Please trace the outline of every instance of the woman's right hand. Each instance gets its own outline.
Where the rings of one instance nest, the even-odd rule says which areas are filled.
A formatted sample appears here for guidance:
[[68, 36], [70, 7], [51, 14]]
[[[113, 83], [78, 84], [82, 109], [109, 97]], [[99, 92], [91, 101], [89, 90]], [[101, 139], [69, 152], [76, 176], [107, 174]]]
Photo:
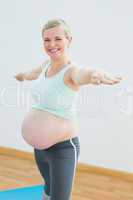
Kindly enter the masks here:
[[14, 76], [18, 81], [24, 81], [24, 73], [21, 72], [17, 74]]

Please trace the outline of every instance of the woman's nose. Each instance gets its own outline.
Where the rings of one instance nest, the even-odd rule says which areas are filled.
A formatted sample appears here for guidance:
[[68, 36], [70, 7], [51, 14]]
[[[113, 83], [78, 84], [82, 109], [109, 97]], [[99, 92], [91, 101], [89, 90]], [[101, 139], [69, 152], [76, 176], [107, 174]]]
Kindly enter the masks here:
[[50, 44], [51, 47], [54, 47], [55, 46], [55, 42], [53, 41], [51, 41]]

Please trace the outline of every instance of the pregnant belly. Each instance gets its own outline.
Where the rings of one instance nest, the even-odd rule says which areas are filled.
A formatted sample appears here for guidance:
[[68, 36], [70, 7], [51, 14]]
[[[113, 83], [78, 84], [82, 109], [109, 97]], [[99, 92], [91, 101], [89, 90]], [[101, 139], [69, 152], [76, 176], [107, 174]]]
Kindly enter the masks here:
[[47, 112], [38, 110], [31, 110], [24, 119], [22, 125], [22, 135], [26, 142], [34, 147], [38, 149], [44, 149], [48, 148], [53, 145], [61, 141], [68, 139], [77, 135], [77, 123], [74, 122], [76, 121], [72, 121], [59, 118]]

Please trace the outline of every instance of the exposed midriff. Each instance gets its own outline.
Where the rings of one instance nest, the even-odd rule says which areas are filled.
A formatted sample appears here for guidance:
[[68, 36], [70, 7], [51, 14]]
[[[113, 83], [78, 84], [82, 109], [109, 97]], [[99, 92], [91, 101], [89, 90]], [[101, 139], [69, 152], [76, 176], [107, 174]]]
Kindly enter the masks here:
[[61, 142], [74, 137], [78, 135], [78, 124], [76, 119], [71, 120], [62, 118], [54, 115], [49, 112], [35, 109], [32, 109], [25, 117], [22, 124], [22, 135], [26, 142], [31, 145], [35, 148], [40, 149], [44, 149], [48, 148], [53, 145], [59, 142]]

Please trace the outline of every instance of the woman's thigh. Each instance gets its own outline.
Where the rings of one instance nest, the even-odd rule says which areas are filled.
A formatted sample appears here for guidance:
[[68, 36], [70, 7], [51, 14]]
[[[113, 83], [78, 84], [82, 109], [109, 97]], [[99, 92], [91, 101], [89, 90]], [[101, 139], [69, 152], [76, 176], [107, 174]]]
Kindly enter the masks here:
[[51, 150], [50, 155], [49, 166], [50, 164], [50, 192], [51, 200], [57, 200], [61, 199], [66, 200], [70, 200], [71, 196], [74, 179], [80, 150], [80, 147], [78, 142], [77, 139], [71, 139], [73, 140], [68, 140], [64, 142], [60, 143], [59, 143]]
[[77, 165], [80, 152], [80, 146], [78, 137], [75, 137], [75, 138], [58, 143], [47, 149], [43, 150], [36, 150], [35, 148], [35, 159], [40, 172], [45, 181], [45, 191], [47, 194], [51, 196], [51, 200], [57, 200], [61, 199], [66, 200], [70, 200], [71, 196], [72, 188], [74, 180]]
[[47, 161], [45, 159], [45, 155], [44, 151], [40, 150], [34, 149], [34, 155], [36, 163], [41, 175], [42, 175], [43, 178], [45, 183], [44, 188], [45, 191], [47, 195], [50, 195], [50, 174], [49, 165]]

